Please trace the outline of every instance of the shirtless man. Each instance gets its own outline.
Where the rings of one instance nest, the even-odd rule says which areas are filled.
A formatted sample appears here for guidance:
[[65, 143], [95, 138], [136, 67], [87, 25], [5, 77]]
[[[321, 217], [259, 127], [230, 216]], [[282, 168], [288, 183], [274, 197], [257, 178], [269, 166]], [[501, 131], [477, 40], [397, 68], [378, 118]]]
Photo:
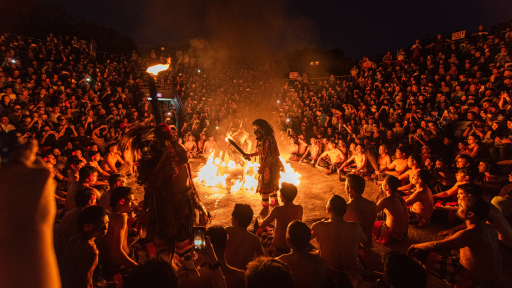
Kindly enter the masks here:
[[396, 158], [390, 165], [378, 171], [377, 174], [381, 174], [383, 173], [389, 175], [391, 175], [397, 177], [405, 172], [409, 169], [407, 162], [408, 156], [408, 150], [403, 147], [398, 147], [395, 154]]
[[305, 138], [303, 134], [299, 135], [298, 138], [299, 151], [298, 153], [300, 158], [302, 158], [301, 156], [305, 153], [308, 146], [306, 142]]
[[[460, 200], [459, 207], [457, 214], [465, 221], [467, 228], [456, 233], [454, 235], [443, 240], [411, 245], [408, 250], [408, 254], [417, 258], [422, 264], [426, 265], [427, 270], [435, 273], [453, 285], [463, 283], [462, 287], [468, 287], [472, 284], [480, 284], [486, 287], [493, 286], [499, 277], [501, 270], [501, 259], [498, 244], [498, 236], [495, 230], [488, 224], [485, 221], [489, 213], [489, 204], [480, 198], [466, 197]], [[435, 253], [438, 251], [450, 251], [453, 250], [459, 250], [460, 254], [460, 260], [447, 256], [441, 256]]]
[[470, 166], [467, 166], [460, 168], [458, 172], [455, 176], [457, 181], [451, 188], [446, 191], [433, 195], [434, 198], [445, 198], [442, 200], [448, 201], [453, 200], [448, 198], [456, 194], [458, 190], [458, 186], [462, 184], [465, 184], [470, 183], [474, 180], [476, 173], [473, 168], [468, 167]]
[[413, 185], [411, 180], [413, 176], [417, 174], [417, 172], [421, 170], [421, 156], [417, 154], [412, 154], [412, 155], [408, 157], [407, 162], [408, 168], [411, 168], [402, 174], [397, 177], [403, 184], [406, 179], [409, 183], [409, 184], [402, 186], [397, 190], [400, 191], [408, 191], [412, 189], [414, 189], [415, 185], [414, 184]]
[[91, 188], [97, 200], [101, 198], [101, 194], [98, 190], [93, 187], [97, 181], [97, 172], [94, 167], [88, 166], [83, 166], [79, 171], [79, 180], [71, 185], [68, 190], [68, 194], [66, 198], [65, 205], [65, 212], [68, 212], [76, 207], [75, 201], [75, 197], [78, 190], [87, 188]]
[[[118, 151], [118, 147], [117, 144], [112, 144], [107, 148], [109, 148], [109, 152], [104, 158], [101, 165], [101, 169], [106, 172], [111, 173], [126, 173], [129, 168], [125, 162], [121, 157]], [[122, 165], [119, 170], [116, 167], [116, 163], [118, 162]]]
[[198, 152], [199, 150], [201, 154], [204, 149], [204, 145], [206, 141], [207, 138], [205, 133], [201, 133], [200, 138], [200, 139], [197, 144], [198, 146]]
[[454, 172], [445, 164], [446, 160], [442, 158], [437, 158], [436, 161], [434, 170], [433, 175], [437, 181], [433, 186], [434, 193], [437, 193], [448, 190], [451, 187], [457, 182]]
[[188, 136], [187, 140], [183, 145], [185, 149], [187, 152], [189, 158], [196, 158], [198, 155], [197, 145], [195, 141], [194, 136], [190, 135], [191, 136]]
[[247, 231], [247, 228], [253, 220], [253, 211], [250, 205], [246, 204], [235, 204], [231, 219], [232, 226], [226, 228], [229, 237], [225, 252], [226, 261], [228, 265], [235, 268], [245, 270], [248, 263], [258, 257], [263, 255], [263, 253], [260, 242], [257, 236]]
[[345, 172], [344, 168], [348, 166], [353, 160], [356, 165], [356, 167], [352, 172], [359, 175], [363, 175], [363, 177], [366, 173], [367, 161], [366, 153], [365, 155], [364, 150], [361, 145], [357, 145], [355, 149], [355, 154], [354, 154], [347, 159], [341, 166], [338, 170], [340, 181], [344, 181], [344, 179], [341, 175]]
[[209, 136], [207, 141], [205, 141], [203, 149], [203, 155], [206, 159], [207, 158], [213, 153], [214, 154], [218, 151], [218, 147], [217, 144], [214, 139], [214, 136]]
[[299, 147], [297, 139], [295, 136], [291, 136], [290, 138], [289, 136], [289, 146], [288, 148], [291, 155], [288, 160], [295, 161], [299, 160], [301, 155], [299, 155], [298, 150], [299, 152]]
[[388, 148], [386, 144], [383, 144], [379, 146], [379, 157], [378, 159], [379, 171], [383, 169], [388, 167], [391, 163], [391, 157], [387, 154], [388, 150]]
[[63, 256], [60, 267], [60, 273], [63, 288], [85, 287], [90, 288], [94, 288], [93, 279], [93, 273], [98, 263], [98, 250], [95, 243], [96, 239], [105, 236], [107, 232], [109, 224], [109, 219], [104, 209], [98, 206], [92, 206], [82, 210], [78, 217], [78, 224], [80, 233], [72, 237], [69, 241]]
[[[338, 168], [345, 160], [345, 155], [336, 147], [334, 143], [329, 142], [328, 147], [329, 150], [322, 153], [314, 166], [318, 168], [327, 175], [336, 172]], [[327, 160], [323, 160], [326, 156], [330, 156]]]
[[299, 221], [293, 221], [287, 226], [286, 241], [291, 249], [291, 253], [280, 256], [277, 258], [287, 264], [294, 280], [295, 288], [317, 288], [326, 287], [326, 282], [328, 270], [326, 261], [318, 255], [310, 254], [307, 249], [311, 239], [311, 231], [307, 225]]
[[91, 157], [91, 161], [88, 162], [88, 165], [96, 169], [98, 173], [99, 173], [103, 176], [107, 177], [111, 175], [110, 174], [103, 170], [98, 163], [101, 159], [100, 153], [96, 151], [97, 152], [92, 152]]
[[[497, 231], [500, 242], [509, 247], [512, 248], [512, 228], [509, 223], [505, 218], [502, 213], [497, 207], [490, 203], [489, 204], [490, 210], [487, 219], [489, 224]], [[482, 191], [480, 187], [476, 184], [470, 183], [472, 184], [465, 184], [459, 185], [457, 197], [459, 202], [463, 198], [467, 197], [482, 198]], [[467, 228], [466, 224], [462, 222], [462, 224], [446, 230], [439, 232], [439, 235], [445, 235], [452, 236], [456, 232], [463, 229]], [[458, 210], [458, 206], [454, 206], [454, 211]]]
[[387, 195], [377, 203], [377, 213], [383, 210], [386, 215], [386, 220], [375, 222], [372, 233], [378, 242], [385, 244], [390, 243], [400, 242], [407, 236], [409, 219], [407, 205], [404, 199], [399, 195], [396, 192], [401, 183], [395, 176], [388, 175], [382, 183], [381, 191]]
[[315, 138], [311, 138], [311, 144], [307, 149], [300, 160], [299, 163], [304, 163], [304, 159], [310, 154], [310, 157], [309, 157], [307, 162], [310, 164], [315, 165], [317, 160], [320, 153], [320, 147], [317, 143], [317, 139]]
[[336, 281], [346, 280], [346, 272], [349, 279], [355, 279], [359, 277], [356, 270], [356, 265], [358, 254], [359, 245], [367, 246], [369, 241], [358, 224], [353, 222], [348, 222], [344, 220], [344, 216], [347, 210], [347, 205], [345, 200], [339, 195], [335, 195], [330, 198], [326, 207], [330, 220], [318, 222], [312, 225], [312, 239], [316, 238], [319, 244], [320, 252], [320, 256], [326, 260], [328, 268], [333, 272], [332, 278]]
[[371, 249], [372, 229], [377, 215], [377, 207], [375, 203], [363, 197], [363, 195], [365, 188], [365, 180], [360, 175], [350, 174], [346, 176], [345, 188], [349, 201], [347, 204], [347, 210], [343, 220], [357, 223], [361, 228], [363, 232], [369, 241], [367, 246], [362, 246], [366, 250]]
[[112, 194], [112, 190], [120, 186], [126, 186], [127, 182], [127, 178], [124, 174], [114, 173], [110, 175], [108, 179], [108, 183], [110, 188], [107, 192], [102, 195], [99, 201], [98, 205], [109, 211], [111, 210], [110, 203], [110, 199]]
[[54, 239], [55, 252], [57, 259], [61, 258], [68, 242], [70, 238], [76, 234], [80, 233], [78, 224], [77, 220], [79, 215], [83, 209], [87, 207], [96, 205], [96, 198], [93, 192], [90, 188], [78, 190], [75, 198], [75, 202], [76, 208], [73, 209], [65, 214], [62, 218], [60, 224], [56, 227], [55, 232], [55, 241]]
[[57, 183], [57, 188], [55, 191], [54, 196], [58, 204], [64, 204], [65, 202], [65, 198], [67, 194], [64, 190], [64, 186], [68, 186], [67, 185], [68, 178], [63, 176], [60, 172], [55, 165], [56, 165], [57, 161], [53, 154], [48, 154], [44, 159], [46, 162], [46, 168], [50, 171], [52, 179], [58, 180]]
[[415, 186], [415, 191], [412, 195], [403, 197], [406, 202], [407, 206], [411, 206], [409, 210], [409, 224], [414, 227], [421, 227], [429, 223], [431, 217], [434, 210], [434, 200], [432, 194], [432, 192], [428, 186], [429, 179], [429, 175], [428, 171], [424, 170], [419, 170], [412, 176], [411, 180], [411, 184]]
[[[302, 221], [303, 211], [303, 206], [294, 204], [293, 202], [297, 194], [297, 189], [295, 185], [289, 183], [283, 182], [280, 191], [281, 200], [284, 205], [275, 207], [267, 217], [262, 222], [260, 226], [257, 230], [256, 234], [260, 240], [262, 246], [266, 253], [272, 257], [276, 257], [290, 252], [290, 249], [286, 241], [286, 231], [288, 224], [294, 220]], [[275, 220], [275, 225], [272, 233], [267, 227], [270, 224], [274, 222]]]
[[68, 166], [69, 164], [68, 173], [68, 181], [67, 185], [68, 189], [70, 188], [73, 183], [77, 182], [79, 178], [78, 175], [79, 170], [85, 165], [79, 158], [73, 155], [68, 158]]
[[134, 197], [133, 192], [130, 187], [116, 187], [112, 192], [110, 203], [112, 210], [109, 216], [110, 221], [106, 235], [97, 242], [100, 258], [100, 262], [105, 269], [107, 275], [114, 275], [129, 270], [138, 264], [128, 256], [130, 253], [130, 249], [128, 245], [128, 225], [127, 223], [128, 217], [127, 213], [131, 212]]

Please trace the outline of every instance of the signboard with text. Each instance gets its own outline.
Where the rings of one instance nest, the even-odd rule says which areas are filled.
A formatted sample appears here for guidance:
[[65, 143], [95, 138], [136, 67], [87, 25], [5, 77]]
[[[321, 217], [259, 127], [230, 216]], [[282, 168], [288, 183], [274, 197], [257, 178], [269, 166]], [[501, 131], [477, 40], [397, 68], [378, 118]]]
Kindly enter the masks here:
[[466, 30], [462, 31], [460, 31], [458, 32], [452, 33], [452, 40], [456, 40], [463, 39], [465, 38]]

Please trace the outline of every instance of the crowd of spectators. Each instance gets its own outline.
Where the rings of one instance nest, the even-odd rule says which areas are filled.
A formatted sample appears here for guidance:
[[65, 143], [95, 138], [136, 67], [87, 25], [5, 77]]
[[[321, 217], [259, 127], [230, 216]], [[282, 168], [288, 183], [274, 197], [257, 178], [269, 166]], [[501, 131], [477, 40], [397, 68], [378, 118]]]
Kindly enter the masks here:
[[[132, 125], [152, 123], [152, 111], [143, 89], [147, 61], [136, 56], [98, 55], [94, 42], [79, 41], [75, 38], [49, 36], [45, 41], [4, 34], [0, 39], [0, 52], [3, 60], [0, 73], [0, 131], [2, 147], [2, 163], [8, 168], [7, 157], [19, 144], [39, 149], [21, 160], [29, 167], [43, 165], [33, 160], [36, 153], [42, 156], [50, 173], [47, 178], [57, 180], [54, 196], [58, 209], [54, 245], [64, 287], [93, 287], [101, 278], [118, 282], [122, 273], [127, 287], [203, 287], [324, 287], [328, 285], [351, 285], [355, 287], [374, 287], [362, 271], [369, 260], [364, 255], [372, 249], [372, 238], [383, 244], [399, 242], [406, 237], [410, 226], [420, 229], [433, 222], [449, 223], [456, 227], [440, 232], [451, 236], [445, 240], [411, 245], [409, 254], [446, 281], [464, 287], [472, 285], [495, 285], [501, 275], [502, 260], [510, 258], [512, 243], [510, 182], [512, 175], [512, 60], [507, 51], [512, 48], [512, 31], [490, 35], [481, 28], [465, 42], [454, 42], [439, 36], [435, 42], [424, 48], [417, 42], [409, 49], [400, 49], [395, 57], [388, 52], [379, 64], [365, 58], [353, 68], [348, 79], [310, 79], [306, 74], [291, 81], [282, 81], [267, 67], [203, 67], [181, 63], [156, 78], [162, 86], [170, 85], [183, 102], [179, 107], [161, 105], [167, 123], [175, 128], [190, 157], [206, 157], [224, 150], [226, 135], [248, 130], [255, 117], [266, 118], [275, 125], [277, 136], [292, 159], [319, 168], [327, 174], [336, 173], [345, 186], [349, 201], [334, 195], [327, 204], [329, 219], [314, 224], [311, 229], [302, 222], [302, 207], [293, 203], [297, 190], [293, 185], [282, 185], [281, 194], [282, 206], [275, 208], [251, 233], [247, 230], [254, 216], [250, 206], [238, 203], [233, 210], [231, 228], [208, 227], [207, 251], [200, 251], [204, 264], [197, 272], [181, 262], [179, 273], [165, 260], [144, 261], [143, 244], [138, 242], [142, 229], [136, 219], [141, 207], [125, 180], [137, 172], [131, 157], [120, 152], [117, 143]], [[426, 272], [408, 256], [393, 251], [385, 256], [383, 281], [391, 287], [426, 287]], [[372, 180], [382, 188], [376, 203], [362, 197], [366, 185], [364, 180]], [[310, 254], [312, 237], [318, 240], [319, 255]], [[434, 252], [457, 250], [461, 259]], [[4, 170], [1, 176], [10, 188], [9, 171]], [[246, 149], [253, 150], [254, 139], [243, 143]], [[266, 229], [275, 221], [273, 237]], [[184, 123], [179, 122], [178, 110], [182, 112]], [[277, 258], [254, 258], [263, 254]], [[152, 247], [157, 251], [166, 251], [161, 247]]]

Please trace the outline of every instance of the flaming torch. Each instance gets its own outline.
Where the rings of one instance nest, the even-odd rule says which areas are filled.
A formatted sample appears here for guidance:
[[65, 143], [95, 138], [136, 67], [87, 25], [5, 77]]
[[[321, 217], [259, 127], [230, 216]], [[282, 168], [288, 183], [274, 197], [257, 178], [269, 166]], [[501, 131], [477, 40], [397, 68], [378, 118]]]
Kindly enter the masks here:
[[157, 90], [155, 80], [153, 76], [157, 76], [158, 72], [164, 71], [168, 69], [170, 65], [168, 64], [160, 64], [149, 67], [146, 71], [150, 76], [148, 80], [148, 84], [152, 101], [151, 101], [153, 113], [157, 125], [163, 123], [163, 118], [160, 112], [157, 101], [158, 101], [157, 96]]
[[239, 152], [239, 153], [243, 155], [244, 159], [246, 157], [248, 157], [247, 153], [244, 152], [246, 151], [243, 151], [241, 147], [240, 147], [234, 142], [232, 138], [229, 137], [225, 139]]

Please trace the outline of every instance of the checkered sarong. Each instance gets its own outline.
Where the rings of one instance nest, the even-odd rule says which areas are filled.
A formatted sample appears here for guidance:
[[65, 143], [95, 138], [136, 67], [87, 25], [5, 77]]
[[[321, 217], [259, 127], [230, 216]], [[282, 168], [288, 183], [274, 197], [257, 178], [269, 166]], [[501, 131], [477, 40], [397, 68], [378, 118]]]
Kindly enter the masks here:
[[412, 208], [413, 207], [409, 208], [409, 225], [410, 225], [417, 228], [422, 227], [428, 224], [430, 222], [422, 217], [416, 213], [411, 210]]
[[461, 280], [462, 270], [458, 260], [452, 256], [442, 256], [438, 254], [430, 252], [425, 265], [428, 270], [433, 272], [439, 277], [452, 285], [457, 284]]
[[260, 242], [265, 253], [274, 258], [286, 254], [291, 252], [289, 250], [285, 250], [278, 248], [273, 245], [273, 234], [272, 230], [268, 229], [264, 229], [257, 235], [260, 240]]

